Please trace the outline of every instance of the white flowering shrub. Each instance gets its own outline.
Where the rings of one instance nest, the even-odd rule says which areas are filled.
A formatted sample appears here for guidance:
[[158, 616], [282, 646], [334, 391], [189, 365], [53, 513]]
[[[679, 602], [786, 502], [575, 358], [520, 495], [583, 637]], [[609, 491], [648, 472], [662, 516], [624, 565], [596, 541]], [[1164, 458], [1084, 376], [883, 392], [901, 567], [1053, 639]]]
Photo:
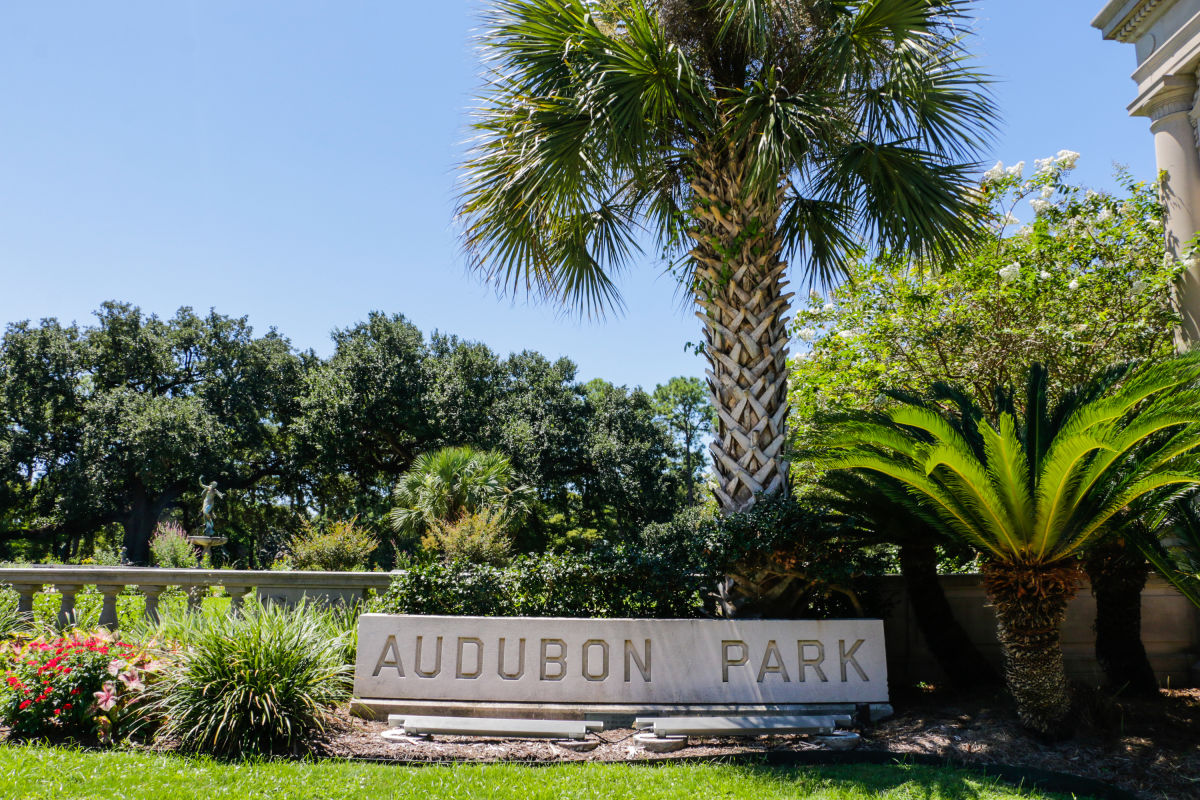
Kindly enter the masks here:
[[1122, 196], [1087, 190], [1066, 181], [1079, 154], [1061, 150], [1055, 157], [1037, 160], [1035, 173], [1025, 180], [1023, 162], [1007, 168], [1001, 163], [986, 172], [981, 190], [988, 205], [991, 230], [953, 270], [936, 275], [906, 260], [886, 256], [853, 264], [849, 278], [828, 297], [813, 296], [792, 322], [795, 341], [790, 390], [796, 436], [803, 438], [813, 415], [822, 410], [872, 407], [886, 401], [885, 390], [920, 392], [939, 380], [961, 384], [988, 409], [997, 387], [1019, 383], [1032, 362], [1046, 364], [1054, 394], [1105, 365], [1126, 359], [1163, 357], [1172, 351], [1172, 330], [1178, 319], [1170, 304], [1170, 285], [1183, 267], [1166, 259], [1160, 209], [1154, 186], [1118, 173]]

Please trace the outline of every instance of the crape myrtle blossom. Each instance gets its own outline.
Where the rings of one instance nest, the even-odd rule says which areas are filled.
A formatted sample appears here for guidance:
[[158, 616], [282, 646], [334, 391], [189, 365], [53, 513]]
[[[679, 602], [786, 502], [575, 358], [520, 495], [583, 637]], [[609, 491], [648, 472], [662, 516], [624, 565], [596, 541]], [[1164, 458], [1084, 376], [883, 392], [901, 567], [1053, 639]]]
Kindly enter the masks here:
[[1035, 214], [1041, 215], [1053, 205], [1048, 201], [1040, 198], [1033, 198], [1029, 200], [1030, 205], [1033, 207]]
[[1019, 161], [1019, 162], [1007, 168], [1006, 174], [1019, 180], [1022, 178], [1025, 162], [1026, 161]]
[[983, 174], [983, 180], [985, 183], [997, 181], [1005, 176], [1005, 168], [1002, 162], [998, 161], [994, 166]]
[[1058, 166], [1064, 169], [1073, 169], [1080, 155], [1078, 152], [1065, 149], [1058, 151], [1055, 157], [1055, 161]]
[[[1163, 261], [1162, 210], [1155, 182], [1136, 180], [1124, 170], [1117, 171], [1114, 191], [1089, 190], [1069, 180], [1079, 154], [1062, 151], [1039, 162], [1042, 172], [1019, 178], [997, 168], [979, 190], [988, 205], [988, 236], [954, 269], [938, 273], [888, 253], [854, 262], [848, 283], [825, 293], [834, 303], [824, 312], [817, 303], [791, 330], [815, 329], [808, 356], [794, 372], [789, 392], [797, 422], [795, 441], [817, 434], [819, 414], [849, 408], [869, 408], [879, 390], [910, 391], [956, 375], [978, 388], [980, 402], [993, 402], [992, 376], [1017, 376], [1033, 362], [1059, 364], [1052, 387], [1055, 392], [1086, 377], [1079, 364], [1154, 358], [1174, 351], [1170, 332], [1179, 320], [1170, 300], [1170, 289], [1182, 266]], [[1032, 199], [1040, 214], [1019, 214], [1028, 223], [1009, 226], [1013, 213]]]

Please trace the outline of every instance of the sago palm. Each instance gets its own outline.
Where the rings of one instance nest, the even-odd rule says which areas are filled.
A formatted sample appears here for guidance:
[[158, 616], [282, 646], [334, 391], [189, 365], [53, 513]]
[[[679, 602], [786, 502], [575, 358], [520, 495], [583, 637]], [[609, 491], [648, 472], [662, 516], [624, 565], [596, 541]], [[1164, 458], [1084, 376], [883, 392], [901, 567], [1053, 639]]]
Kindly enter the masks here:
[[1194, 494], [1160, 504], [1127, 529], [1141, 551], [1159, 573], [1196, 607], [1200, 609], [1200, 508], [1197, 504], [1200, 498]]
[[1008, 401], [993, 425], [976, 405], [959, 394], [952, 410], [934, 400], [905, 400], [884, 414], [840, 422], [832, 432], [825, 467], [879, 473], [904, 486], [906, 493], [898, 496], [918, 513], [936, 519], [944, 530], [984, 553], [983, 583], [996, 612], [1008, 684], [1024, 724], [1047, 735], [1070, 731], [1071, 698], [1061, 650], [1060, 625], [1079, 583], [1078, 555], [1102, 536], [1139, 497], [1200, 485], [1200, 468], [1195, 451], [1200, 442], [1200, 358], [1190, 356], [1132, 371], [1118, 387], [1082, 401], [1076, 393], [1055, 409], [1046, 407], [1044, 370], [1031, 370], [1026, 411], [1019, 415]]
[[464, 514], [492, 511], [510, 518], [523, 516], [533, 493], [525, 486], [513, 486], [514, 476], [509, 459], [498, 452], [477, 450], [467, 447], [448, 447], [416, 457], [412, 466], [400, 479], [393, 491], [394, 506], [390, 514], [391, 525], [398, 532], [414, 538], [424, 534], [436, 522], [453, 522]]
[[966, 59], [961, 38], [967, 2], [951, 0], [492, 0], [482, 31], [486, 86], [474, 124], [477, 139], [464, 168], [459, 210], [470, 264], [503, 291], [525, 291], [590, 315], [621, 305], [614, 279], [647, 245], [666, 254], [695, 303], [704, 328], [709, 384], [720, 421], [711, 449], [718, 480], [715, 492], [724, 511], [739, 511], [786, 486], [785, 438], [787, 350], [785, 272], [789, 259], [815, 280], [832, 279], [863, 235], [885, 249], [945, 256], [968, 240], [976, 207], [969, 189], [972, 154], [990, 127], [992, 106]]

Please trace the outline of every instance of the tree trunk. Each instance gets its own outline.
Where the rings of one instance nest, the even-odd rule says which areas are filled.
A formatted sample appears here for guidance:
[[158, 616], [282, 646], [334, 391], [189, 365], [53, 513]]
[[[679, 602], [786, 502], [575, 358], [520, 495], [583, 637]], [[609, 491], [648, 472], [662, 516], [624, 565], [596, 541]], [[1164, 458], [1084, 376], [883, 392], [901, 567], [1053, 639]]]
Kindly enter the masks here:
[[908, 543], [901, 545], [899, 555], [900, 569], [916, 622], [930, 650], [954, 687], [960, 690], [999, 685], [1001, 681], [999, 674], [983, 656], [955, 617], [938, 579], [936, 548], [930, 543]]
[[1093, 549], [1084, 564], [1097, 605], [1095, 624], [1095, 654], [1104, 673], [1109, 690], [1125, 696], [1155, 697], [1159, 695], [1158, 681], [1148, 659], [1141, 638], [1141, 593], [1148, 577], [1148, 565], [1140, 551], [1121, 540], [1113, 540]]
[[741, 511], [753, 505], [758, 495], [779, 492], [786, 484], [787, 463], [783, 460], [784, 428], [788, 410], [786, 390], [787, 356], [786, 314], [791, 293], [783, 294], [786, 263], [780, 259], [781, 241], [776, 232], [780, 203], [779, 195], [749, 197], [744, 190], [746, 162], [733, 151], [713, 149], [699, 152], [697, 172], [691, 183], [697, 199], [693, 207], [694, 222], [690, 234], [697, 244], [691, 252], [695, 265], [695, 295], [704, 329], [706, 351], [711, 368], [706, 374], [718, 417], [717, 435], [711, 447], [717, 479], [716, 494], [724, 512]]
[[130, 508], [123, 521], [125, 558], [130, 563], [136, 565], [148, 565], [150, 560], [149, 543], [158, 522], [165, 508], [178, 497], [179, 492], [174, 490], [152, 499], [142, 491], [132, 499]]
[[1061, 626], [1069, 602], [1078, 590], [1079, 570], [1074, 562], [1026, 565], [992, 561], [984, 564], [982, 574], [984, 587], [995, 608], [998, 628], [998, 638], [1004, 652], [1006, 680], [1021, 722], [1033, 732], [1051, 738], [1065, 738], [1073, 732], [1072, 694], [1065, 670], [1061, 641]]

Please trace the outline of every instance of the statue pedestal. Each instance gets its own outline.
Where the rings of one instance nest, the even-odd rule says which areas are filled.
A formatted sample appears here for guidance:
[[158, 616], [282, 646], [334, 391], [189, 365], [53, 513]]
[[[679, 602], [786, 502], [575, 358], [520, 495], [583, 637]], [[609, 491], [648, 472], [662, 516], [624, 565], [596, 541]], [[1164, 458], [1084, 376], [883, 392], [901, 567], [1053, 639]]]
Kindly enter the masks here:
[[224, 545], [227, 541], [227, 537], [197, 535], [197, 536], [187, 536], [189, 542], [198, 546], [202, 549], [201, 563], [207, 563], [211, 564], [210, 551], [212, 547]]

